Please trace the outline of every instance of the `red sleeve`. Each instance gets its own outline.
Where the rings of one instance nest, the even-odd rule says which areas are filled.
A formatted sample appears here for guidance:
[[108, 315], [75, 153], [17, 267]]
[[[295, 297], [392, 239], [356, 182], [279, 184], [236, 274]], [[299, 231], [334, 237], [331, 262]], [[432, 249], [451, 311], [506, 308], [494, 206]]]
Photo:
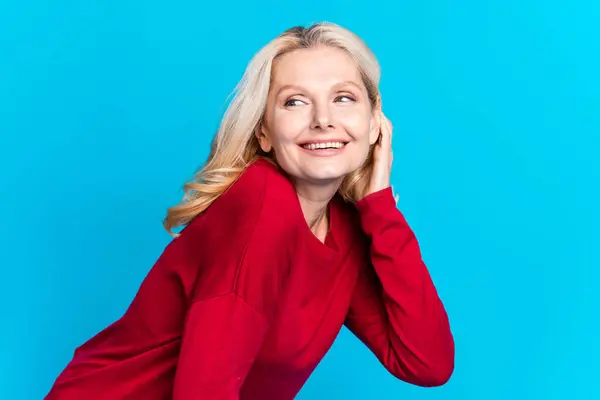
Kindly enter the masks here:
[[[212, 223], [202, 230], [206, 233], [204, 243], [203, 272], [196, 282], [192, 301], [185, 318], [180, 353], [175, 376], [173, 400], [238, 400], [240, 390], [263, 343], [266, 334], [277, 310], [279, 296], [288, 275], [287, 271], [290, 261], [290, 243], [294, 243], [293, 231], [287, 219], [280, 214], [282, 206], [276, 206], [281, 200], [291, 202], [282, 197], [280, 186], [268, 169], [250, 181], [240, 182], [225, 195], [220, 203], [214, 205]], [[255, 186], [261, 187], [260, 194], [251, 198], [249, 194]], [[253, 186], [247, 190], [243, 186], [247, 184]]]
[[213, 399], [230, 400], [239, 399], [240, 389], [260, 348], [267, 329], [267, 322], [258, 312], [235, 293], [195, 302], [191, 307], [187, 316], [175, 381], [173, 400], [188, 400]]
[[265, 334], [277, 308], [279, 296], [287, 276], [291, 251], [289, 243], [296, 243], [289, 222], [275, 205], [291, 203], [286, 199], [280, 200], [281, 186], [271, 176], [271, 168], [263, 162], [249, 167], [239, 179], [209, 207], [182, 230], [181, 235], [168, 244], [142, 283], [135, 297], [123, 316], [77, 349], [72, 360], [59, 376], [46, 398], [50, 400], [85, 399], [138, 399], [171, 398], [178, 400], [218, 399], [223, 400], [238, 399], [240, 388], [261, 346]]
[[365, 197], [356, 204], [360, 217], [361, 226], [370, 242], [370, 263], [366, 262], [357, 283], [345, 325], [364, 343], [369, 347], [388, 371], [401, 380], [420, 386], [439, 386], [449, 380], [454, 368], [454, 342], [446, 312], [421, 256], [420, 249], [416, 238], [401, 212], [397, 209], [391, 188], [389, 187]]

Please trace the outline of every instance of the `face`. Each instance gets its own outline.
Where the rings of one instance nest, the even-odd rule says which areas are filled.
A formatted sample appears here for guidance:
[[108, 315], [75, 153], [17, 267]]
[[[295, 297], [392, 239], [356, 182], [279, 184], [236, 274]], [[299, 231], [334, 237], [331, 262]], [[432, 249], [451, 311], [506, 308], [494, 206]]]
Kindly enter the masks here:
[[371, 107], [367, 91], [354, 60], [343, 50], [331, 46], [311, 49], [299, 49], [285, 54], [276, 60], [273, 67], [273, 77], [264, 120], [257, 135], [262, 149], [267, 152], [273, 150], [277, 162], [283, 170], [296, 179], [319, 184], [330, 182], [340, 182], [346, 175], [360, 167], [367, 158], [370, 146], [376, 142], [379, 134], [377, 111]]

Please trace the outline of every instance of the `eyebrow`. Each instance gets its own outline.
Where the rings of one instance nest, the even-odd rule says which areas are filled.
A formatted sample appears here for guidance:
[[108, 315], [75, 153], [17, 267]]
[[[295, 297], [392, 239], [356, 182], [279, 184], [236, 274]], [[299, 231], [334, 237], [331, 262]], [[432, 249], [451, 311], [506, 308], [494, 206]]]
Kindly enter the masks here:
[[[332, 89], [345, 86], [353, 86], [360, 90], [362, 89], [360, 85], [359, 85], [353, 81], [349, 80], [344, 81], [333, 84]], [[288, 84], [289, 85], [285, 85], [281, 86], [275, 95], [279, 95], [282, 91], [290, 89], [295, 89], [303, 91], [306, 91], [303, 87], [298, 85]]]

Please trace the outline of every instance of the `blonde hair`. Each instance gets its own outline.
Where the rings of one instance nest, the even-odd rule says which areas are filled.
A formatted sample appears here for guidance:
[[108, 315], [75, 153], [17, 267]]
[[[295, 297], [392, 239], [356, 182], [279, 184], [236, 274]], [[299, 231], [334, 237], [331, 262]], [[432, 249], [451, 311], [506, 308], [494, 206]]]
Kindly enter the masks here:
[[[251, 59], [242, 78], [233, 91], [233, 97], [225, 112], [217, 132], [211, 143], [211, 151], [205, 165], [194, 174], [194, 179], [184, 185], [184, 196], [179, 204], [168, 209], [163, 224], [166, 230], [173, 236], [179, 236], [171, 231], [175, 227], [188, 224], [192, 219], [202, 212], [237, 180], [247, 166], [260, 156], [275, 162], [273, 154], [266, 154], [261, 150], [255, 134], [264, 116], [272, 75], [273, 62], [278, 57], [293, 50], [327, 46], [336, 47], [346, 51], [356, 62], [367, 90], [372, 107], [379, 106], [379, 92], [380, 66], [375, 56], [362, 39], [350, 31], [336, 24], [328, 22], [320, 22], [308, 27], [296, 26], [285, 31], [266, 45]], [[367, 187], [372, 167], [372, 148], [365, 163], [357, 170], [345, 177], [338, 191], [346, 201], [355, 201], [363, 196]]]

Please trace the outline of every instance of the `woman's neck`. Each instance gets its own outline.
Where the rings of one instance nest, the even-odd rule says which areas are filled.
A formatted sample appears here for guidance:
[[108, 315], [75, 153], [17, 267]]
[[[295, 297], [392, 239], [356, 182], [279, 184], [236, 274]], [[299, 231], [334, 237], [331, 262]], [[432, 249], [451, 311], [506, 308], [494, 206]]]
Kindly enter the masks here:
[[329, 203], [336, 193], [340, 185], [335, 183], [318, 186], [313, 184], [307, 184], [300, 182], [294, 182], [303, 214], [308, 225], [313, 233], [323, 240], [328, 230], [328, 217], [327, 213]]

